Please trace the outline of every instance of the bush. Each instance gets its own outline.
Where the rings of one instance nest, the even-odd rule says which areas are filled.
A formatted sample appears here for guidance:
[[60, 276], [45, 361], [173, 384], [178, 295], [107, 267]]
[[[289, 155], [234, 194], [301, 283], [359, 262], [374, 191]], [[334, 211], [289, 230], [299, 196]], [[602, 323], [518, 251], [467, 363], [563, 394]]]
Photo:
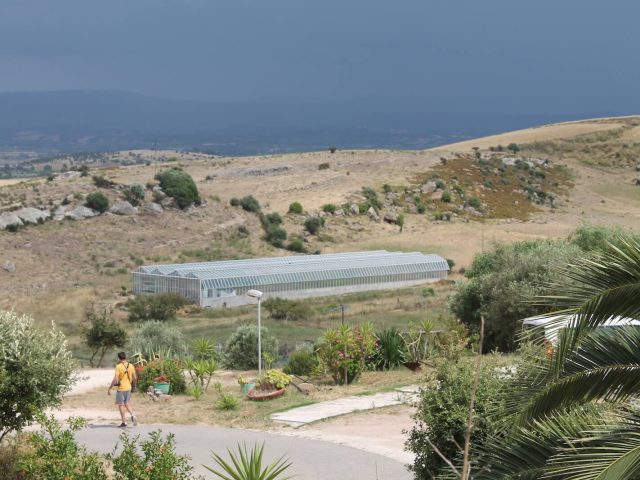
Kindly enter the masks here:
[[453, 200], [449, 191], [445, 190], [442, 194], [441, 201], [445, 203], [449, 203]]
[[278, 320], [290, 320], [295, 321], [308, 319], [311, 315], [311, 309], [306, 301], [302, 301], [290, 300], [276, 297], [272, 297], [262, 303], [263, 307], [267, 310], [273, 319]]
[[251, 195], [243, 197], [239, 200], [239, 205], [246, 211], [257, 213], [262, 209], [258, 201]]
[[337, 208], [336, 205], [332, 204], [326, 204], [322, 206], [322, 209], [325, 213], [334, 214]]
[[104, 356], [108, 350], [115, 347], [122, 348], [126, 345], [128, 335], [126, 330], [120, 326], [119, 322], [115, 320], [107, 309], [97, 310], [92, 305], [85, 310], [84, 320], [90, 324], [84, 331], [84, 338], [87, 345], [91, 350], [92, 354], [89, 361], [91, 367], [94, 367], [94, 360], [98, 352], [100, 355], [96, 366], [100, 369]]
[[[377, 192], [373, 188], [369, 187], [363, 187], [362, 192], [368, 204], [372, 207], [377, 211], [378, 211], [382, 208], [382, 204], [379, 198]], [[367, 211], [368, 209], [370, 207], [367, 207]]]
[[626, 231], [619, 227], [610, 227], [599, 225], [583, 225], [570, 234], [568, 241], [577, 246], [582, 250], [586, 252], [604, 252], [610, 249], [609, 243], [615, 245], [620, 242], [620, 239], [626, 236], [636, 237], [640, 239], [640, 236], [631, 234], [630, 232]]
[[230, 199], [230, 205], [235, 207], [240, 206], [240, 199], [236, 197], [234, 197]]
[[138, 390], [141, 392], [146, 392], [148, 388], [154, 384], [156, 378], [162, 376], [166, 377], [171, 385], [170, 393], [175, 394], [183, 394], [186, 390], [186, 383], [184, 374], [179, 361], [171, 358], [164, 358], [166, 359], [155, 360], [147, 364], [139, 375], [138, 382]]
[[145, 191], [143, 186], [139, 184], [134, 184], [127, 187], [123, 190], [123, 194], [126, 200], [132, 205], [136, 206], [140, 204], [144, 199], [145, 195]]
[[330, 164], [328, 163], [320, 163], [318, 167], [319, 170], [325, 170], [330, 168]]
[[395, 327], [390, 327], [376, 333], [376, 348], [374, 353], [369, 362], [376, 370], [388, 370], [397, 367], [406, 361], [407, 353], [406, 343], [402, 337], [400, 331]]
[[521, 150], [520, 146], [516, 143], [510, 143], [507, 147], [507, 149], [511, 151], [514, 155], [515, 154]]
[[185, 354], [187, 349], [185, 340], [183, 334], [178, 328], [169, 326], [159, 321], [152, 320], [143, 322], [133, 331], [131, 340], [128, 349], [132, 354], [141, 353], [146, 358], [153, 358], [154, 354], [166, 357], [176, 356], [181, 357]]
[[114, 182], [104, 178], [105, 177], [101, 176], [93, 175], [92, 179], [96, 187], [108, 189], [117, 186], [117, 183]]
[[375, 351], [375, 339], [370, 325], [366, 323], [355, 327], [344, 325], [336, 329], [329, 329], [325, 331], [317, 351], [318, 357], [321, 365], [332, 377], [335, 382], [340, 385], [351, 383], [359, 377], [365, 367], [366, 361]]
[[474, 333], [478, 333], [481, 314], [486, 318], [484, 351], [496, 349], [503, 351], [515, 350], [517, 333], [521, 330], [521, 320], [529, 316], [544, 313], [544, 309], [531, 301], [537, 296], [551, 293], [546, 285], [556, 277], [552, 266], [565, 264], [580, 253], [577, 247], [561, 242], [538, 240], [505, 245], [501, 244], [494, 246], [492, 250], [475, 256], [472, 266], [464, 273], [469, 281], [459, 284], [450, 301], [450, 310]]
[[184, 209], [193, 204], [200, 204], [200, 198], [198, 190], [193, 179], [189, 174], [178, 167], [174, 167], [156, 174], [156, 179], [159, 180], [161, 188], [165, 194], [175, 199], [179, 208]]
[[[255, 369], [258, 368], [258, 345], [257, 326], [253, 325], [245, 325], [237, 328], [227, 341], [224, 354], [224, 362], [228, 368], [243, 370]], [[277, 358], [278, 347], [278, 343], [274, 336], [270, 335], [267, 328], [262, 327], [261, 332], [262, 352]]]
[[[464, 445], [464, 437], [475, 370], [473, 358], [464, 358], [457, 362], [442, 360], [437, 362], [435, 371], [428, 375], [424, 386], [420, 391], [420, 398], [417, 410], [413, 417], [416, 423], [410, 432], [406, 445], [407, 450], [415, 454], [414, 463], [409, 467], [416, 479], [436, 478], [449, 468], [435, 450], [431, 447], [430, 442], [448, 459], [454, 463], [460, 458], [460, 446]], [[473, 440], [473, 446], [477, 447], [500, 430], [501, 424], [500, 418], [491, 414], [503, 407], [500, 393], [504, 380], [500, 378], [500, 373], [496, 371], [496, 361], [490, 357], [484, 359], [475, 402]]]
[[63, 334], [54, 328], [43, 330], [36, 328], [31, 318], [25, 315], [21, 316], [12, 311], [0, 311], [0, 441], [10, 431], [18, 431], [32, 423], [36, 414], [50, 407], [58, 405], [75, 380], [74, 363], [71, 353], [67, 348], [66, 340]]
[[190, 303], [187, 299], [176, 293], [163, 293], [159, 294], [147, 294], [139, 295], [132, 299], [128, 300], [125, 305], [128, 311], [128, 318], [129, 322], [134, 322], [154, 320], [162, 321], [175, 320], [175, 315], [178, 309]]
[[261, 390], [272, 390], [277, 389], [277, 390], [285, 388], [291, 383], [291, 379], [288, 374], [282, 372], [282, 371], [274, 369], [269, 369], [258, 379], [257, 384]]
[[303, 212], [303, 206], [298, 202], [294, 202], [289, 205], [288, 213], [298, 214], [302, 214]]
[[468, 200], [467, 204], [477, 210], [478, 210], [481, 208], [482, 204], [479, 198], [475, 196], [473, 196]]
[[442, 190], [444, 190], [446, 186], [445, 182], [441, 179], [436, 179], [435, 182], [436, 188]]
[[286, 240], [287, 236], [287, 232], [282, 228], [278, 226], [270, 225], [266, 228], [265, 240], [272, 245], [278, 248], [282, 248], [284, 244], [284, 240]]
[[101, 213], [105, 212], [109, 207], [109, 200], [101, 192], [95, 192], [88, 195], [85, 200], [85, 206], [89, 208], [93, 209]]
[[270, 213], [265, 216], [266, 221], [271, 225], [278, 225], [282, 224], [282, 217], [276, 212], [272, 213]]
[[189, 457], [177, 454], [174, 434], [170, 433], [164, 440], [161, 436], [161, 431], [150, 431], [148, 440], [141, 441], [140, 436], [130, 437], [123, 432], [120, 436], [120, 441], [122, 448], [119, 454], [114, 450], [108, 457], [112, 463], [115, 476], [115, 480], [188, 480], [193, 479], [192, 473], [193, 469], [189, 463]]
[[303, 349], [292, 352], [289, 357], [288, 361], [283, 370], [286, 374], [292, 374], [302, 376], [308, 376], [313, 374], [318, 367], [319, 363], [318, 358], [312, 350], [308, 349]]
[[287, 250], [300, 253], [306, 253], [306, 248], [303, 241], [298, 238], [296, 238], [292, 240], [291, 241], [287, 247]]
[[319, 230], [324, 224], [324, 219], [319, 217], [310, 217], [305, 220], [304, 225], [306, 230], [311, 234], [316, 234]]

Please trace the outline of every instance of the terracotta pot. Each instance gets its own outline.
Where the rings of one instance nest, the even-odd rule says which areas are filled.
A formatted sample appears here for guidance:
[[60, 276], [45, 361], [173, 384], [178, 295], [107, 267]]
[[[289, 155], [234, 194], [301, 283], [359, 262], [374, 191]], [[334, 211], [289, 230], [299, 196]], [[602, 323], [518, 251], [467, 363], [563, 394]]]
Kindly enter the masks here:
[[261, 390], [253, 386], [248, 392], [247, 397], [251, 400], [257, 401], [268, 400], [282, 396], [283, 396], [286, 390], [285, 388], [280, 389], [276, 390], [266, 391]]

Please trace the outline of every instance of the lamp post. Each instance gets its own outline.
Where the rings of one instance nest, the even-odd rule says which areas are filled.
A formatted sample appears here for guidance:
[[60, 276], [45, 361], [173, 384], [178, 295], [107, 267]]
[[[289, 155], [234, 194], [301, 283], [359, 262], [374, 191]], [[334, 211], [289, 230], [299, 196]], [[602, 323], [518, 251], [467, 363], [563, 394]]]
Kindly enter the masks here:
[[261, 299], [263, 295], [262, 291], [256, 290], [250, 290], [246, 293], [250, 297], [258, 299], [258, 362], [259, 376], [261, 376], [262, 365], [261, 352]]

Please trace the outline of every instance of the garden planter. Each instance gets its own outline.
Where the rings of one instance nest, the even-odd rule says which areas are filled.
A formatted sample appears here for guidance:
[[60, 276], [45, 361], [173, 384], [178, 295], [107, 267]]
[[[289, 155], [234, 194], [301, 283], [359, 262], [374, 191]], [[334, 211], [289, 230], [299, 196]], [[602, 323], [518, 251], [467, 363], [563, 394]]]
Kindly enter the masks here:
[[253, 387], [248, 391], [247, 396], [250, 400], [258, 401], [267, 400], [273, 399], [278, 397], [283, 396], [286, 390], [285, 388], [274, 390], [264, 391], [266, 390], [261, 390], [255, 387]]
[[168, 394], [170, 390], [170, 383], [154, 383], [153, 386], [154, 386], [154, 390], [157, 390], [164, 394]]
[[241, 386], [241, 390], [242, 394], [248, 394], [248, 393], [251, 389], [255, 387], [255, 383], [246, 383], [242, 385]]

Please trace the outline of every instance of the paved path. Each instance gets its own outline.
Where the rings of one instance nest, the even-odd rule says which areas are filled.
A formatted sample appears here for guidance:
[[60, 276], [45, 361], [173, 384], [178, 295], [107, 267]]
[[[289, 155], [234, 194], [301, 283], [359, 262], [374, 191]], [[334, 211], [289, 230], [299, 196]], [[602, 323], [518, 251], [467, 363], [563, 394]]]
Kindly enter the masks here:
[[368, 410], [397, 405], [410, 401], [418, 390], [419, 386], [409, 386], [389, 392], [358, 396], [345, 397], [333, 400], [321, 402], [273, 414], [270, 418], [277, 422], [284, 423], [294, 427], [298, 427], [329, 418], [359, 411]]
[[[211, 449], [227, 459], [226, 448], [233, 449], [237, 443], [245, 442], [249, 448], [255, 443], [265, 443], [264, 461], [269, 462], [283, 455], [287, 456], [293, 464], [288, 473], [295, 474], [295, 480], [325, 480], [329, 479], [352, 480], [411, 480], [411, 476], [402, 463], [385, 457], [349, 447], [310, 439], [237, 429], [172, 425], [153, 426], [142, 425], [125, 430], [131, 434], [145, 434], [159, 428], [165, 433], [175, 433], [178, 453], [191, 455], [191, 463], [196, 469], [196, 473], [204, 475], [208, 479], [214, 479], [213, 475], [207, 472], [201, 465], [213, 465], [210, 453]], [[95, 425], [88, 427], [77, 433], [76, 438], [90, 449], [105, 453], [112, 451], [122, 430], [116, 427]]]

